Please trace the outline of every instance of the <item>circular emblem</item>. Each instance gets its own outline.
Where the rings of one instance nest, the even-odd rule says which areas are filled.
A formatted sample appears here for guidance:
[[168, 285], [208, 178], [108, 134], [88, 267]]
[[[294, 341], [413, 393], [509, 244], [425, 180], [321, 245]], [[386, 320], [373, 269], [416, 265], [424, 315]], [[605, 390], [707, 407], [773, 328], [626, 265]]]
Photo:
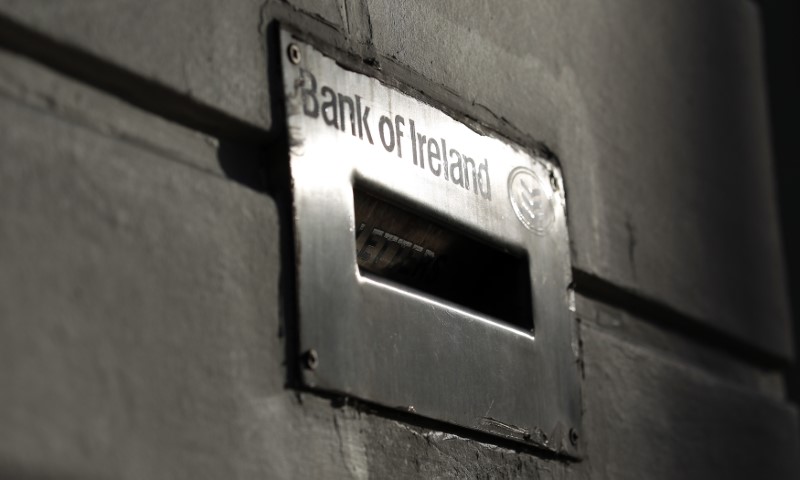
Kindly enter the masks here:
[[528, 229], [539, 235], [545, 234], [553, 224], [555, 215], [551, 191], [548, 185], [543, 184], [537, 176], [529, 169], [519, 166], [510, 173], [508, 181], [508, 189], [510, 202], [515, 213], [520, 222]]

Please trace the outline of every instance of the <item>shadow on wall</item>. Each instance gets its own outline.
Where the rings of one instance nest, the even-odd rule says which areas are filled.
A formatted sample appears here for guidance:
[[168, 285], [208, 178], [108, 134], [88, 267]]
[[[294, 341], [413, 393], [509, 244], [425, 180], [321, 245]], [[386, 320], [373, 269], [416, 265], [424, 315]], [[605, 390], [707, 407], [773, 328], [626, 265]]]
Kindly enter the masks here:
[[[797, 161], [799, 154], [796, 117], [800, 107], [800, 97], [797, 91], [800, 80], [797, 50], [800, 40], [796, 27], [800, 22], [797, 2], [786, 0], [762, 0], [761, 4], [765, 41], [765, 50], [772, 132], [773, 156], [777, 181], [780, 217], [783, 233], [783, 246], [785, 253], [790, 299], [792, 304], [795, 352], [796, 359], [800, 349], [800, 217], [797, 210], [800, 206], [800, 165]], [[800, 404], [800, 367], [797, 360], [787, 374], [788, 397], [796, 404]]]

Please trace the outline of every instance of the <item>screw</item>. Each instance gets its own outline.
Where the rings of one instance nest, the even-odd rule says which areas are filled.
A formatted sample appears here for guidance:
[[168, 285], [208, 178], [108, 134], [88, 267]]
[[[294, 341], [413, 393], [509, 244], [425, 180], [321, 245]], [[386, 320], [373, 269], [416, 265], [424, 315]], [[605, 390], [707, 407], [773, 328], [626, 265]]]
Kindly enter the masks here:
[[578, 441], [579, 436], [577, 431], [573, 428], [571, 428], [569, 432], [569, 439], [573, 446], [576, 446]]
[[299, 64], [301, 60], [301, 52], [299, 46], [293, 43], [288, 46], [287, 54], [291, 63], [295, 64]]
[[318, 355], [315, 349], [311, 349], [306, 352], [304, 356], [305, 367], [311, 370], [315, 370], [318, 367], [319, 361]]

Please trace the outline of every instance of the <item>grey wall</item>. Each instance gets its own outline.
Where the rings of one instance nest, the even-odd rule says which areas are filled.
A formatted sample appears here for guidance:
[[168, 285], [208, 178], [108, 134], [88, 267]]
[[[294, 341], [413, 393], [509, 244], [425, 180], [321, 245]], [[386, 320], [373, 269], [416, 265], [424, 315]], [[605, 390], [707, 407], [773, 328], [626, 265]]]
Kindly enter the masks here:
[[[147, 1], [63, 2], [1, 0], [0, 5], [0, 146], [0, 478], [384, 478], [388, 477], [665, 478], [795, 478], [800, 473], [797, 413], [784, 394], [783, 369], [793, 361], [769, 147], [758, 4], [745, 0], [626, 1], [440, 2], [340, 1]], [[293, 25], [357, 68], [399, 85], [452, 112], [468, 115], [520, 143], [550, 150], [562, 165], [566, 184], [582, 365], [583, 421], [580, 461], [568, 460], [437, 423], [344, 400], [287, 389], [285, 323], [292, 321], [286, 209], [276, 187], [284, 179], [279, 98], [274, 93], [275, 21]]]

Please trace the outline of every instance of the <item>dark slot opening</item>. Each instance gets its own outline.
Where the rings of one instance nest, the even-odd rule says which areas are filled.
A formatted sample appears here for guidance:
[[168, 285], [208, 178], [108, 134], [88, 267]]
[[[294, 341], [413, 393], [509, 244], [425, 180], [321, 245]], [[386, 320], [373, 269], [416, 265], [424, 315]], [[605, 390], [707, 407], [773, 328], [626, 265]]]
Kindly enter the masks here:
[[402, 208], [384, 201], [360, 189], [354, 189], [355, 213], [355, 245], [359, 272], [381, 277], [492, 317], [527, 331], [533, 331], [533, 319], [531, 301], [531, 289], [527, 258], [504, 252]]

